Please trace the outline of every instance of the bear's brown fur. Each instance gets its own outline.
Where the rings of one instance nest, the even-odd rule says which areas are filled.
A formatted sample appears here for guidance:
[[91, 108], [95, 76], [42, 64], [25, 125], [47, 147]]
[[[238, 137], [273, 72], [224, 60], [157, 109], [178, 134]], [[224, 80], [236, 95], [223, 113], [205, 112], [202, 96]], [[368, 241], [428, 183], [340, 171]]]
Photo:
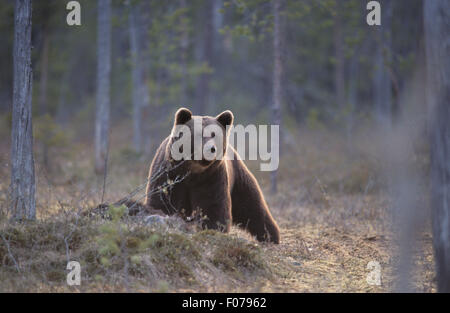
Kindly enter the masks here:
[[[215, 124], [219, 125], [223, 132], [223, 151], [225, 156], [227, 148], [234, 157], [221, 160], [184, 160], [176, 161], [171, 157], [170, 148], [175, 139], [174, 131], [162, 142], [155, 155], [150, 167], [145, 204], [150, 208], [159, 209], [168, 214], [180, 213], [187, 217], [200, 210], [206, 218], [204, 225], [208, 228], [217, 229], [228, 232], [232, 223], [246, 229], [260, 241], [268, 241], [276, 243], [280, 241], [279, 229], [269, 210], [257, 181], [233, 148], [227, 142], [228, 134], [226, 128], [233, 124], [233, 114], [227, 110], [216, 117], [204, 116], [193, 116], [189, 109], [182, 108], [176, 112], [174, 126], [185, 125], [193, 130], [194, 120], [201, 122], [202, 128], [208, 125]], [[203, 145], [212, 137], [204, 139]]]

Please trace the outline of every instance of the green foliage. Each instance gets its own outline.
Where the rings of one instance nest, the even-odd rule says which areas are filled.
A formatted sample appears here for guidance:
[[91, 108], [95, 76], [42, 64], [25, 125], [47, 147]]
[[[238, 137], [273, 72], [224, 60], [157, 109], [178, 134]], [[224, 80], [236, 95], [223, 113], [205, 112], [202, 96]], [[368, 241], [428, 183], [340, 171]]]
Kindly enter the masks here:
[[233, 16], [233, 26], [227, 25], [223, 27], [220, 31], [221, 34], [230, 34], [237, 37], [247, 37], [252, 42], [257, 41], [261, 42], [266, 38], [267, 34], [271, 33], [273, 29], [273, 17], [271, 13], [271, 1], [267, 0], [255, 0], [245, 1], [239, 0], [241, 1], [225, 1], [221, 10], [222, 14], [227, 14], [229, 11]]
[[[273, 28], [272, 0], [225, 0], [214, 14], [213, 61], [208, 64], [203, 61], [205, 29], [204, 1], [191, 1], [170, 1], [114, 0], [112, 4], [112, 33], [111, 111], [114, 121], [123, 121], [132, 115], [132, 90], [128, 16], [130, 6], [138, 6], [141, 16], [138, 22], [142, 35], [144, 77], [150, 93], [150, 107], [146, 108], [146, 132], [152, 131], [170, 119], [173, 111], [182, 104], [195, 109], [198, 92], [198, 78], [207, 73], [211, 91], [208, 110], [214, 113], [225, 108], [233, 108], [245, 122], [257, 115], [270, 115], [271, 96]], [[57, 0], [33, 2], [33, 31], [35, 42], [32, 57], [34, 76], [33, 106], [35, 117], [45, 113], [73, 122], [77, 138], [87, 138], [93, 131], [96, 77], [96, 1], [82, 0], [82, 27], [69, 27], [65, 22], [65, 3]], [[281, 9], [282, 35], [284, 116], [292, 116], [299, 124], [307, 121], [310, 109], [317, 110], [321, 121], [328, 127], [343, 126], [335, 121], [335, 58], [334, 35], [337, 0], [296, 1], [283, 0]], [[350, 79], [349, 67], [356, 57], [360, 75], [356, 93], [361, 100], [352, 108], [350, 114], [372, 114], [373, 65], [374, 47], [378, 44], [376, 32], [365, 24], [366, 2], [358, 0], [340, 1], [346, 77], [346, 84]], [[392, 56], [389, 66], [398, 88], [402, 89], [417, 64], [421, 47], [420, 40], [422, 36], [421, 19], [422, 1], [411, 0], [409, 4], [394, 1], [393, 10], [396, 18], [392, 21], [392, 47], [384, 52]], [[0, 111], [9, 112], [12, 95], [12, 72], [11, 63], [13, 31], [13, 3], [5, 2], [0, 5], [0, 69]], [[46, 33], [49, 39], [49, 55], [46, 112], [41, 112], [39, 103], [43, 56], [43, 38]], [[38, 140], [48, 140], [43, 128]]]
[[127, 208], [126, 206], [109, 206], [109, 214], [112, 220], [102, 225], [99, 230], [99, 235], [97, 239], [99, 248], [98, 249], [99, 254], [101, 257], [101, 264], [107, 267], [111, 265], [111, 257], [120, 255], [122, 251], [122, 242], [124, 239], [124, 235], [127, 231], [127, 226], [120, 221], [126, 212]]
[[178, 277], [182, 277], [194, 282], [192, 270], [183, 260], [187, 255], [192, 259], [199, 261], [202, 257], [196, 246], [185, 234], [177, 233], [157, 233], [143, 229], [137, 230], [132, 230], [124, 220], [127, 210], [127, 206], [109, 206], [111, 220], [103, 224], [99, 229], [99, 233], [96, 238], [98, 255], [100, 264], [106, 268], [112, 268], [116, 270], [121, 270], [128, 263], [130, 273], [137, 275], [141, 275], [143, 263], [143, 259], [149, 257], [151, 261], [162, 266], [164, 271], [173, 279]]

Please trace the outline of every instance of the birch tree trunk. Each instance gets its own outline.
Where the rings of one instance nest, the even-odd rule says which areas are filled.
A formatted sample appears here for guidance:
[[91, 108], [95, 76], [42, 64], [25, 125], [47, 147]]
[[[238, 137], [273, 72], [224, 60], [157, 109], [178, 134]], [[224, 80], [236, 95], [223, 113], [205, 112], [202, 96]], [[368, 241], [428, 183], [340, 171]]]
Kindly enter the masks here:
[[[273, 114], [272, 125], [281, 125], [281, 100], [282, 96], [281, 87], [282, 67], [281, 56], [281, 42], [280, 35], [281, 37], [280, 22], [280, 12], [281, 0], [273, 0], [272, 2], [273, 8], [274, 22], [273, 53], [274, 57], [273, 80], [273, 104], [272, 108]], [[276, 194], [277, 190], [277, 183], [278, 171], [274, 170], [271, 174], [271, 192]], [[272, 147], [272, 152], [274, 148], [279, 151], [279, 140], [271, 143]]]
[[450, 101], [450, 2], [446, 0], [435, 0], [431, 1], [424, 1], [424, 19], [427, 67], [427, 99], [430, 119], [429, 128], [431, 143], [431, 195], [433, 239], [438, 288], [438, 292], [450, 292]]
[[110, 83], [111, 61], [111, 0], [98, 0], [98, 14], [97, 47], [97, 89], [96, 110], [95, 133], [95, 170], [97, 174], [105, 173], [106, 168], [106, 160], [108, 151], [110, 112]]
[[17, 0], [15, 3], [14, 18], [14, 37], [13, 60], [14, 75], [13, 88], [12, 129], [11, 162], [12, 166], [11, 179], [11, 209], [14, 219], [22, 220], [25, 219], [35, 219], [36, 215], [35, 204], [35, 178], [33, 148], [32, 121], [32, 84], [31, 49], [32, 7], [31, 0]]

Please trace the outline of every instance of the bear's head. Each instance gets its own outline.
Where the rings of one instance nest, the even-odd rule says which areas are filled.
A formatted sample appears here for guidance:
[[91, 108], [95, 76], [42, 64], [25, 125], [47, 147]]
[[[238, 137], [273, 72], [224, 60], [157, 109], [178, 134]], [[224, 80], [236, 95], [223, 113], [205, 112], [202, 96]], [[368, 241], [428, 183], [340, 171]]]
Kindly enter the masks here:
[[229, 130], [233, 123], [233, 113], [228, 110], [223, 112], [215, 117], [207, 116], [194, 116], [190, 110], [185, 108], [179, 108], [175, 114], [174, 123], [171, 135], [171, 139], [169, 147], [171, 158], [176, 161], [189, 161], [192, 166], [199, 170], [205, 169], [214, 164], [220, 162], [225, 158], [227, 149]]

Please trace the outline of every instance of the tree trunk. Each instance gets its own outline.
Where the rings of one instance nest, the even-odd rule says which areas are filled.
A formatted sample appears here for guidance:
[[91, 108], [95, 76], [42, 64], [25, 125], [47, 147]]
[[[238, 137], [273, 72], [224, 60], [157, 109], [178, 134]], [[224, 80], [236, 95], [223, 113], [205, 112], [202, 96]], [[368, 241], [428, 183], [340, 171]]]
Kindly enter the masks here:
[[129, 22], [130, 40], [130, 45], [132, 64], [133, 103], [133, 147], [136, 152], [141, 152], [142, 150], [142, 108], [148, 105], [148, 90], [144, 76], [144, 67], [142, 55], [142, 48], [140, 44], [141, 40], [140, 35], [140, 8], [139, 4], [130, 4]]
[[382, 12], [381, 21], [381, 26], [377, 26], [377, 39], [375, 53], [374, 90], [374, 104], [376, 117], [378, 124], [382, 127], [390, 127], [392, 122], [392, 87], [391, 78], [389, 74], [388, 68], [391, 62], [391, 50], [392, 46], [391, 41], [392, 0], [383, 0], [381, 3]]
[[31, 49], [32, 7], [31, 0], [17, 0], [15, 3], [14, 20], [14, 40], [13, 63], [14, 70], [13, 93], [12, 126], [11, 163], [12, 164], [11, 181], [11, 210], [14, 218], [19, 220], [28, 219], [35, 219], [36, 215], [35, 204], [35, 178], [33, 148], [32, 121], [32, 84]]
[[[204, 1], [204, 32], [202, 58], [202, 62], [206, 64], [209, 68], [213, 66], [213, 40], [214, 34], [213, 30], [214, 0]], [[206, 114], [209, 99], [210, 91], [210, 80], [212, 75], [209, 73], [202, 73], [199, 78], [197, 84], [196, 98], [197, 114]]]
[[97, 174], [105, 173], [106, 168], [106, 160], [108, 151], [110, 112], [110, 83], [111, 61], [111, 0], [98, 0], [98, 9], [97, 52], [97, 89], [96, 110], [95, 133], [95, 170]]
[[347, 123], [346, 127], [347, 133], [347, 143], [350, 151], [354, 150], [353, 149], [353, 140], [354, 116], [354, 112], [356, 107], [358, 103], [358, 92], [359, 70], [359, 57], [360, 55], [359, 50], [356, 50], [350, 65], [349, 72], [349, 77], [348, 104], [349, 106], [347, 114]]
[[[187, 96], [187, 83], [188, 79], [187, 66], [187, 61], [189, 41], [189, 37], [187, 21], [187, 12], [184, 12], [181, 18], [181, 22], [183, 25], [180, 43], [180, 54], [181, 76], [181, 80], [180, 103], [181, 106], [186, 106]], [[180, 6], [183, 10], [187, 10], [186, 0], [180, 0]]]
[[360, 99], [358, 98], [359, 90], [359, 82], [361, 77], [360, 70], [360, 59], [361, 55], [367, 55], [370, 42], [371, 41], [366, 39], [360, 46], [355, 49], [352, 59], [349, 66], [348, 88], [348, 92], [347, 101], [349, 106], [347, 116], [347, 145], [350, 152], [353, 152], [353, 134], [355, 126], [355, 113], [358, 109]]
[[[281, 82], [282, 73], [281, 50], [281, 43], [280, 16], [280, 12], [281, 0], [273, 0], [272, 4], [273, 6], [274, 24], [273, 47], [274, 60], [273, 77], [273, 107], [272, 105], [273, 114], [272, 125], [281, 125], [281, 103], [282, 99]], [[277, 193], [277, 181], [278, 171], [274, 170], [271, 174], [271, 189], [272, 193]], [[274, 148], [279, 151], [279, 140], [271, 143], [272, 147], [271, 146], [272, 151]]]
[[[212, 23], [212, 31], [213, 35], [212, 42], [212, 54], [213, 56], [211, 61], [214, 72], [211, 76], [211, 80], [215, 77], [223, 77], [223, 59], [222, 36], [219, 32], [223, 25], [223, 15], [220, 11], [223, 6], [223, 0], [214, 0], [212, 12], [213, 12]], [[209, 112], [216, 112], [220, 110], [220, 102], [218, 97], [213, 96], [209, 98], [208, 106]]]
[[446, 0], [434, 0], [432, 1], [424, 1], [424, 19], [427, 67], [427, 98], [430, 121], [429, 128], [431, 143], [431, 195], [433, 239], [438, 288], [438, 292], [450, 292], [450, 122], [450, 62], [449, 58], [450, 52], [450, 2]]
[[336, 0], [336, 10], [334, 18], [334, 43], [336, 63], [335, 68], [335, 88], [338, 110], [343, 110], [345, 106], [345, 62], [344, 49], [343, 32], [342, 17], [341, 0]]
[[[48, 26], [45, 24], [42, 31], [43, 35], [43, 42], [41, 62], [40, 84], [39, 89], [39, 105], [40, 115], [44, 115], [48, 114], [48, 94], [47, 90], [48, 82], [48, 70], [49, 48], [49, 41]], [[42, 142], [43, 166], [44, 164], [45, 169], [49, 170], [48, 145], [45, 139]]]

